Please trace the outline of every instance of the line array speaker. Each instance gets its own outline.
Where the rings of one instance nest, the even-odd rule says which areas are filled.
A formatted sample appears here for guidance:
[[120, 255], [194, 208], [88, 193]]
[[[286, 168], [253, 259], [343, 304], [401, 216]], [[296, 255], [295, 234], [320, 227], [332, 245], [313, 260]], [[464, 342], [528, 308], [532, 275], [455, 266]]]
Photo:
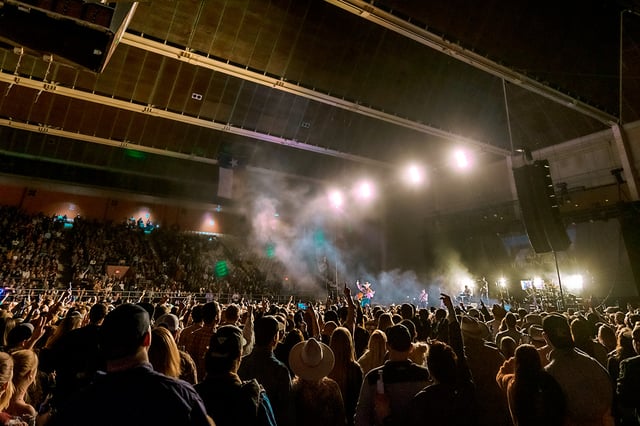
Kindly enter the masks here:
[[561, 217], [558, 203], [550, 173], [548, 160], [537, 160], [532, 164], [528, 164], [513, 170], [517, 193], [527, 234], [535, 253], [543, 253], [566, 250], [571, 244]]

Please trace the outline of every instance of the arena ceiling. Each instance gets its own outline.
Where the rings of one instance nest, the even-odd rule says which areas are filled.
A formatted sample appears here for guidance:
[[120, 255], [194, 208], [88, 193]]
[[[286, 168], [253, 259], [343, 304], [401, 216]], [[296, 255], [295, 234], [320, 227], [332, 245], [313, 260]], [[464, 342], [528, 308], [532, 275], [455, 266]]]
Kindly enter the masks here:
[[[480, 161], [492, 162], [522, 147], [533, 151], [605, 129], [616, 123], [640, 120], [640, 2], [628, 0], [503, 1], [337, 0], [151, 0], [140, 2], [124, 34], [101, 73], [80, 67], [55, 54], [19, 48], [21, 44], [5, 36], [0, 44], [0, 172], [61, 176], [82, 181], [91, 169], [94, 181], [110, 182], [132, 173], [184, 182], [215, 181], [217, 164], [249, 167], [256, 170], [320, 180], [364, 170], [386, 173], [413, 159], [435, 168], [444, 166], [453, 147], [464, 146], [474, 151]], [[20, 7], [28, 8], [48, 2], [31, 0]], [[3, 0], [0, 7], [12, 7], [23, 2]], [[60, 40], [72, 47], [79, 40]], [[132, 184], [132, 179], [120, 179], [122, 185]]]

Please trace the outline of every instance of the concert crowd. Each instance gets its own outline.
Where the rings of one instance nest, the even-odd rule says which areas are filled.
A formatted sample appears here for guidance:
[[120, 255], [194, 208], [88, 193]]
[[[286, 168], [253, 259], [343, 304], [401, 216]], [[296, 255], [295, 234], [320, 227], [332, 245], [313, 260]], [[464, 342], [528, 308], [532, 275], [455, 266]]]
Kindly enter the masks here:
[[[348, 286], [339, 287], [339, 296], [322, 302], [279, 298], [281, 290], [268, 282], [270, 262], [252, 258], [230, 240], [157, 229], [147, 234], [124, 223], [106, 224], [76, 218], [70, 229], [59, 218], [25, 214], [12, 207], [0, 207], [0, 346], [0, 425], [443, 425], [640, 425], [640, 311], [637, 306], [583, 306], [569, 311], [511, 310], [501, 302], [487, 306], [480, 300], [459, 302], [446, 294], [430, 305], [379, 305], [372, 289], [364, 304]], [[211, 259], [228, 259], [228, 275], [213, 267]]]

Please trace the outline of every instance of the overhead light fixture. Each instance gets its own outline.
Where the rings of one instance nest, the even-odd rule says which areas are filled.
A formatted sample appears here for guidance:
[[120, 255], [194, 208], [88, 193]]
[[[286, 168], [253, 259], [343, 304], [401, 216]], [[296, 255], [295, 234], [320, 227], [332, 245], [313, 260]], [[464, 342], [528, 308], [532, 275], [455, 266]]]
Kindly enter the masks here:
[[470, 168], [471, 164], [471, 162], [470, 158], [466, 152], [463, 150], [459, 149], [454, 152], [454, 154], [455, 164], [458, 169], [464, 170]]
[[419, 185], [423, 183], [425, 177], [423, 168], [415, 164], [410, 164], [406, 169], [404, 173], [405, 180], [412, 185]]

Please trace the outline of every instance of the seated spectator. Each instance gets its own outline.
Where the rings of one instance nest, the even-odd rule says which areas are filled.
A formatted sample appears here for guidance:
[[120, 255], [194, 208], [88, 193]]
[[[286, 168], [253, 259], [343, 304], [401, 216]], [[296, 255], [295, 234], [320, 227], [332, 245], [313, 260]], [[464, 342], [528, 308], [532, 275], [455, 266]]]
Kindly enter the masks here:
[[339, 386], [335, 381], [327, 377], [333, 368], [335, 360], [334, 355], [330, 347], [312, 338], [294, 346], [290, 353], [289, 362], [295, 375], [293, 382], [289, 408], [290, 415], [289, 420], [292, 425], [301, 425], [316, 426], [333, 425], [342, 426], [346, 425], [346, 418], [343, 400]]
[[537, 350], [533, 345], [526, 344], [518, 347], [515, 352], [515, 356], [507, 360], [500, 369], [496, 378], [497, 382], [506, 394], [513, 424], [518, 426], [555, 425], [560, 426], [564, 423], [565, 405], [564, 396], [558, 383], [547, 373], [543, 370]]
[[275, 424], [275, 418], [268, 398], [264, 390], [255, 379], [242, 382], [237, 374], [242, 355], [242, 349], [245, 343], [241, 330], [237, 326], [227, 325], [221, 327], [212, 335], [205, 359], [206, 371], [206, 379], [195, 386], [196, 390], [203, 399], [207, 412], [218, 426], [247, 425], [266, 425]]
[[52, 424], [68, 426], [77, 425], [87, 425], [104, 426], [111, 425], [134, 426], [155, 424], [204, 426], [210, 424], [202, 401], [191, 385], [153, 371], [148, 359], [148, 350], [151, 340], [150, 317], [142, 307], [131, 304], [122, 304], [106, 316], [101, 329], [101, 343], [106, 361], [106, 373], [97, 379], [89, 388], [73, 397], [67, 405], [52, 418]]

